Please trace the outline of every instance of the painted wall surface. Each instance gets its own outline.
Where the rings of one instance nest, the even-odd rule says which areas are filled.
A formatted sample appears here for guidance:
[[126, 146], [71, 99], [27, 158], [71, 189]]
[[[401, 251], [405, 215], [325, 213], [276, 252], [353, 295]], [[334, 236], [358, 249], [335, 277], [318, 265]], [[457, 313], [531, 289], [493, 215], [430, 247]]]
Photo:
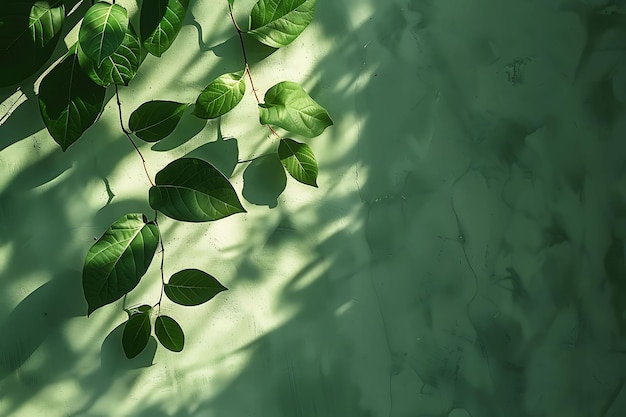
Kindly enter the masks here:
[[[178, 319], [188, 335], [184, 352], [175, 355], [151, 343], [148, 350], [131, 362], [122, 357], [120, 334], [125, 315], [118, 302], [87, 317], [80, 281], [83, 258], [94, 240], [116, 219], [129, 211], [151, 212], [146, 200], [149, 185], [138, 158], [120, 131], [114, 100], [110, 100], [100, 121], [64, 154], [52, 140], [39, 119], [36, 99], [25, 84], [26, 99], [0, 127], [0, 416], [23, 417], [190, 416], [251, 417], [581, 416], [618, 417], [626, 415], [626, 158], [626, 9], [623, 1], [579, 0], [320, 0], [314, 22], [297, 41], [251, 67], [260, 93], [282, 79], [300, 82], [332, 115], [336, 124], [310, 143], [321, 165], [318, 190], [288, 180], [265, 158], [245, 169], [235, 162], [265, 155], [275, 144], [260, 125], [252, 93], [219, 124], [186, 118], [172, 136], [155, 145], [141, 145], [152, 175], [176, 157], [191, 154], [211, 161], [231, 176], [248, 212], [211, 224], [187, 224], [162, 220], [166, 275], [193, 266], [212, 273], [230, 289], [206, 305], [190, 308], [165, 303], [162, 310]], [[190, 101], [217, 75], [242, 68], [238, 39], [228, 20], [226, 1], [196, 0], [173, 50], [145, 65], [121, 98], [125, 118], [141, 103], [153, 99]], [[156, 302], [161, 288], [156, 262], [127, 303]], [[236, 0], [237, 17], [242, 22], [255, 1]], [[255, 63], [268, 51], [251, 47]], [[16, 90], [3, 89], [3, 100]]]

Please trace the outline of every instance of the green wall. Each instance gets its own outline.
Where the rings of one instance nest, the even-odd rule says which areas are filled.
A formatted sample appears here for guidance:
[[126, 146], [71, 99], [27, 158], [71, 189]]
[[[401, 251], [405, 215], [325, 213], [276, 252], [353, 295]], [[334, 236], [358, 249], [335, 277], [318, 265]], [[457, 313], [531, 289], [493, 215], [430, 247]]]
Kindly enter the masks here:
[[[81, 286], [81, 267], [87, 250], [113, 221], [129, 211], [151, 212], [145, 195], [149, 186], [139, 160], [119, 129], [115, 100], [110, 100], [99, 122], [64, 154], [40, 122], [37, 100], [25, 82], [22, 102], [0, 126], [0, 417], [190, 416], [249, 417], [448, 417], [542, 416], [619, 417], [626, 414], [626, 268], [624, 261], [626, 230], [626, 10], [623, 1], [561, 0], [319, 0], [314, 22], [297, 41], [251, 67], [259, 93], [281, 80], [298, 81], [331, 113], [336, 124], [310, 143], [321, 165], [318, 190], [286, 179], [263, 158], [246, 168], [235, 162], [266, 154], [275, 145], [259, 123], [252, 93], [218, 124], [186, 118], [172, 136], [159, 143], [140, 145], [152, 175], [173, 159], [188, 153], [210, 161], [231, 176], [248, 212], [207, 225], [162, 221], [166, 275], [191, 266], [208, 270], [230, 289], [208, 304], [189, 308], [164, 303], [163, 310], [178, 319], [188, 335], [184, 352], [176, 354], [152, 344], [136, 360], [125, 360], [120, 343], [121, 326], [126, 317], [119, 302], [87, 317]], [[150, 58], [121, 97], [125, 118], [140, 104], [151, 99], [191, 101], [215, 76], [242, 68], [238, 40], [229, 20], [225, 1], [195, 0], [174, 48], [159, 60]], [[157, 300], [161, 286], [156, 262], [126, 304]], [[0, 116], [9, 109], [16, 87], [1, 90]], [[254, 1], [236, 0], [237, 17], [243, 22]], [[269, 51], [251, 48], [255, 63]]]

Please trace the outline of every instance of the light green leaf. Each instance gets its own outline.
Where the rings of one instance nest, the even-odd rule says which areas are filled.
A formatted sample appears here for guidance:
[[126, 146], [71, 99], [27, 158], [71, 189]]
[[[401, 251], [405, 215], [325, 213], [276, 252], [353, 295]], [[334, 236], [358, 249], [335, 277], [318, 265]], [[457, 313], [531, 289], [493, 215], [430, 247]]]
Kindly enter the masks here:
[[278, 149], [279, 158], [287, 171], [292, 177], [301, 183], [317, 187], [316, 181], [318, 173], [318, 166], [314, 155], [310, 147], [306, 144], [298, 142], [292, 139], [281, 139]]
[[301, 86], [295, 82], [285, 81], [275, 85], [268, 90], [265, 95], [265, 103], [259, 104], [260, 116], [260, 122], [263, 124], [272, 124], [297, 134], [310, 138], [320, 135], [327, 127], [332, 125], [333, 123], [327, 111], [311, 98]]
[[148, 313], [139, 313], [131, 316], [125, 325], [122, 336], [122, 344], [124, 352], [127, 358], [131, 359], [135, 357], [143, 351], [147, 345], [149, 340], [151, 331], [150, 314]]
[[61, 0], [49, 0], [33, 2], [35, 1], [21, 2], [15, 1], [5, 2], [0, 9], [0, 66], [1, 70], [0, 87], [12, 85], [21, 81], [36, 73], [52, 54], [58, 41], [65, 18], [65, 7]]
[[142, 3], [140, 18], [140, 32], [144, 47], [153, 55], [159, 57], [171, 46], [178, 34], [182, 26], [189, 2], [188, 0], [155, 0]]
[[100, 307], [116, 301], [136, 287], [142, 277], [146, 272], [154, 256], [159, 240], [159, 231], [157, 225], [153, 222], [149, 222], [141, 213], [131, 213], [123, 216], [111, 225], [101, 238], [97, 240], [87, 253], [83, 270], [83, 290], [88, 306], [88, 315]]
[[175, 320], [168, 316], [158, 316], [155, 321], [155, 333], [160, 343], [167, 349], [174, 352], [179, 352], [183, 350], [184, 346], [184, 334], [182, 329], [178, 323]]
[[130, 81], [134, 78], [141, 63], [141, 44], [133, 28], [129, 24], [129, 29], [124, 38], [123, 42], [113, 54], [105, 58], [99, 67], [98, 65], [83, 52], [81, 47], [78, 48], [78, 55], [80, 66], [91, 79], [98, 85], [105, 86], [112, 84], [121, 85], [128, 85]]
[[38, 1], [33, 4], [30, 13], [29, 20], [30, 34], [35, 43], [39, 48], [43, 48], [56, 37], [60, 30], [64, 21], [65, 13], [65, 9], [62, 1], [56, 0]]
[[182, 115], [189, 105], [181, 103], [169, 101], [161, 101], [157, 100], [144, 103], [131, 114], [129, 122], [130, 130], [138, 137], [148, 142], [155, 142], [166, 137], [173, 132], [181, 119]]
[[44, 123], [51, 135], [64, 151], [80, 137], [97, 119], [103, 107], [105, 96], [105, 89], [97, 85], [80, 69], [76, 53], [70, 53], [42, 79], [39, 89], [39, 106]]
[[120, 5], [103, 2], [98, 2], [89, 8], [86, 13], [81, 24], [78, 37], [81, 48], [88, 57], [96, 62], [96, 66], [100, 66], [105, 58], [113, 54], [123, 42], [129, 25], [129, 21], [126, 9]]
[[312, 21], [315, 11], [317, 0], [259, 0], [252, 10], [250, 17], [250, 28], [249, 33], [262, 43], [274, 48], [279, 48], [287, 45], [297, 38]]
[[194, 158], [182, 158], [172, 162], [155, 175], [156, 185], [149, 189], [149, 202], [151, 207], [176, 220], [194, 222], [214, 221], [238, 213], [245, 212], [234, 189], [226, 177], [211, 164], [205, 161]]
[[224, 74], [211, 82], [197, 98], [193, 114], [202, 119], [213, 119], [221, 116], [227, 113], [235, 107], [242, 99], [245, 93], [246, 87], [244, 76], [244, 71], [238, 71], [240, 72]]
[[178, 304], [186, 306], [194, 306], [202, 304], [210, 300], [219, 293], [228, 290], [219, 281], [209, 274], [203, 271], [195, 269], [185, 269], [174, 274], [164, 288], [166, 294], [169, 299]]

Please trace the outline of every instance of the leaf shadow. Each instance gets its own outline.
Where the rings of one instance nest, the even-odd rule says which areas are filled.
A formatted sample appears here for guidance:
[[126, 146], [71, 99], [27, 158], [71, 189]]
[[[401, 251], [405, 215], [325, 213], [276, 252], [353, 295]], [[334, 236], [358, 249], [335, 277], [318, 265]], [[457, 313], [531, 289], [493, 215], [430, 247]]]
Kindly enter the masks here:
[[278, 198], [286, 188], [287, 182], [285, 171], [277, 154], [271, 154], [258, 157], [252, 160], [245, 169], [243, 175], [244, 184], [243, 189], [243, 196], [249, 203], [257, 205], [266, 205], [270, 208], [275, 208], [278, 204]]
[[220, 133], [217, 140], [199, 146], [185, 155], [185, 156], [198, 158], [210, 163], [215, 166], [218, 170], [228, 178], [232, 176], [238, 161], [238, 140], [235, 138], [223, 138]]
[[66, 270], [41, 286], [31, 293], [18, 304], [0, 326], [0, 353], [3, 359], [0, 363], [0, 381], [21, 367], [33, 354], [46, 339], [59, 336], [63, 324], [70, 319], [84, 315], [84, 306], [79, 302], [52, 303], [48, 300], [70, 299], [79, 301], [83, 298], [79, 280], [74, 279], [75, 272], [71, 270]]

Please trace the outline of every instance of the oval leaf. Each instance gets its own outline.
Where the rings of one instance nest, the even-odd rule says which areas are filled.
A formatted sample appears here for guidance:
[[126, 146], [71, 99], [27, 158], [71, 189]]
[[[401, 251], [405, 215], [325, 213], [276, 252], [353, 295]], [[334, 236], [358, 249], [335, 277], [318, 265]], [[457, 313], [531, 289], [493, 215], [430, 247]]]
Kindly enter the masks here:
[[221, 116], [227, 113], [235, 107], [242, 99], [245, 93], [246, 87], [243, 70], [235, 73], [230, 73], [222, 75], [210, 83], [197, 98], [193, 114], [202, 119], [213, 119]]
[[80, 137], [97, 119], [103, 107], [106, 89], [96, 84], [80, 69], [76, 52], [71, 54], [66, 57], [43, 78], [39, 88], [39, 104], [42, 117], [45, 125], [51, 135], [64, 151]]
[[259, 0], [252, 10], [250, 17], [250, 28], [249, 33], [262, 43], [274, 48], [279, 48], [287, 45], [297, 38], [312, 21], [314, 14], [317, 0]]
[[130, 130], [138, 137], [148, 142], [155, 142], [168, 136], [176, 127], [189, 104], [169, 101], [150, 101], [143, 104], [132, 113], [130, 117], [129, 124]]
[[164, 287], [165, 293], [170, 300], [178, 304], [186, 306], [195, 306], [207, 302], [221, 292], [228, 290], [223, 285], [212, 276], [203, 271], [195, 269], [185, 269], [172, 275], [168, 283]]
[[157, 174], [155, 178], [156, 186], [151, 187], [149, 191], [149, 201], [151, 207], [176, 220], [192, 222], [200, 222], [217, 220], [236, 213], [245, 212], [234, 189], [225, 176], [210, 163], [196, 158], [184, 158], [173, 161]]
[[139, 213], [131, 213], [122, 217], [112, 224], [104, 234], [88, 251], [83, 269], [83, 290], [88, 306], [88, 316], [98, 308], [115, 301], [135, 288], [151, 263], [159, 241], [159, 231], [157, 225], [153, 222], [146, 222], [144, 216]]
[[327, 111], [311, 98], [301, 86], [294, 82], [284, 81], [270, 88], [265, 95], [265, 103], [259, 105], [261, 123], [275, 125], [294, 133], [310, 138], [320, 135], [327, 127], [332, 125], [333, 123]]
[[301, 183], [317, 187], [316, 181], [318, 173], [318, 166], [314, 155], [310, 147], [306, 144], [297, 142], [294, 139], [281, 139], [278, 149], [279, 158], [287, 171], [292, 177]]
[[20, 82], [35, 73], [51, 56], [58, 41], [65, 18], [65, 7], [61, 0], [48, 0], [50, 1], [5, 2], [0, 9], [0, 66], [2, 70], [2, 77], [0, 77], [0, 87], [8, 86]]
[[150, 338], [151, 328], [150, 317], [149, 313], [139, 313], [131, 316], [124, 326], [122, 337], [122, 344], [124, 352], [127, 358], [131, 359], [135, 357], [144, 350], [147, 345]]
[[182, 329], [176, 321], [170, 317], [166, 316], [158, 316], [155, 321], [155, 333], [160, 343], [167, 349], [174, 352], [179, 352], [183, 350], [184, 346], [184, 334]]
[[181, 29], [188, 6], [189, 0], [155, 0], [157, 1], [145, 2], [142, 5], [140, 17], [140, 31], [144, 47], [153, 55], [159, 57], [171, 46]]
[[98, 2], [90, 7], [85, 14], [79, 30], [79, 42], [81, 47], [85, 54], [99, 66], [106, 58], [114, 53], [123, 42], [128, 29], [129, 21], [126, 9], [120, 5], [103, 2]]
[[122, 43], [114, 53], [104, 59], [99, 67], [94, 61], [87, 56], [79, 45], [78, 52], [79, 62], [82, 68], [97, 85], [106, 86], [111, 84], [122, 85], [128, 85], [130, 81], [134, 78], [141, 63], [141, 44], [133, 28], [129, 24], [129, 30], [126, 34]]

